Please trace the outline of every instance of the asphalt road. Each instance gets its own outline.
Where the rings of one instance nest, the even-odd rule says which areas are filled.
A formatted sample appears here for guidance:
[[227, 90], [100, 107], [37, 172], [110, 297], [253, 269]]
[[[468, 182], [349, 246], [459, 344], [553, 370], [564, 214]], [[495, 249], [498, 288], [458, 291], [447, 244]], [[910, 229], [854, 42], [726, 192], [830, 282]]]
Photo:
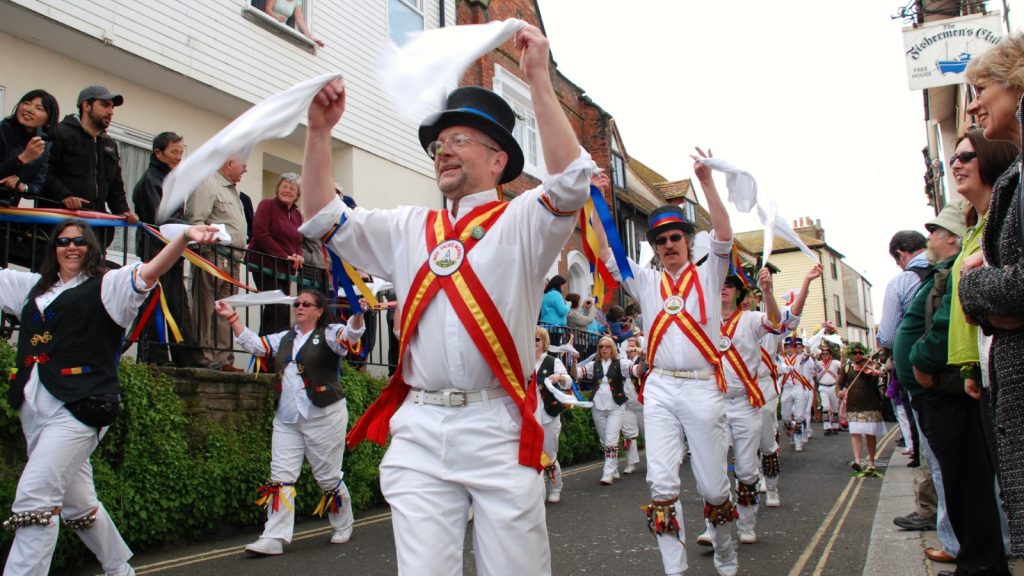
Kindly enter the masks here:
[[[780, 489], [782, 507], [770, 509], [762, 506], [758, 515], [758, 544], [739, 546], [739, 574], [795, 575], [803, 574], [845, 576], [862, 573], [882, 480], [852, 478], [848, 464], [852, 454], [847, 434], [825, 437], [819, 426], [803, 453], [796, 453], [787, 445], [783, 447]], [[650, 501], [644, 474], [646, 470], [644, 461], [638, 470], [608, 487], [599, 485], [600, 462], [564, 470], [565, 486], [560, 504], [548, 504], [547, 512], [553, 575], [663, 575], [655, 538], [648, 532], [639, 506]], [[296, 538], [279, 557], [255, 558], [243, 553], [243, 546], [256, 538], [257, 533], [146, 552], [132, 559], [138, 574], [233, 576], [278, 576], [300, 572], [305, 575], [388, 575], [396, 573], [392, 528], [387, 507], [359, 515], [351, 542], [343, 545], [330, 545], [326, 521], [311, 518], [296, 525]], [[695, 539], [702, 530], [702, 501], [696, 493], [688, 460], [682, 467], [684, 515], [690, 567], [688, 574], [715, 574], [710, 548], [697, 547]], [[470, 534], [465, 545], [465, 575], [476, 575]], [[891, 434], [881, 443], [880, 463], [882, 470], [893, 448]], [[76, 576], [101, 572], [97, 566], [64, 574]]]

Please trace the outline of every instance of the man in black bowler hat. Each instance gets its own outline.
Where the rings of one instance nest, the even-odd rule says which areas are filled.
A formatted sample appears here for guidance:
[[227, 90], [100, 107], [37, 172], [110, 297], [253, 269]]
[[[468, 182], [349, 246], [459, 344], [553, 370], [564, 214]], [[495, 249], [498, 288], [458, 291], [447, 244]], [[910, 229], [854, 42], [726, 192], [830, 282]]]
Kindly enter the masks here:
[[516, 178], [523, 168], [523, 154], [512, 134], [516, 115], [498, 94], [479, 87], [462, 87], [450, 93], [445, 110], [422, 121], [418, 140], [433, 162], [439, 188], [449, 202], [446, 211], [407, 206], [392, 210], [350, 210], [332, 193], [331, 130], [344, 111], [346, 93], [341, 80], [326, 85], [310, 107], [303, 175], [306, 224], [300, 230], [309, 237], [321, 238], [359, 269], [393, 281], [400, 310], [400, 362], [390, 383], [349, 434], [350, 446], [365, 438], [384, 443], [390, 428], [391, 444], [380, 466], [382, 491], [392, 508], [399, 574], [460, 574], [467, 515], [471, 503], [475, 511], [474, 548], [479, 574], [551, 574], [544, 505], [542, 430], [534, 417], [537, 401], [532, 345], [544, 277], [575, 228], [577, 213], [587, 200], [591, 171], [590, 156], [582, 150], [553, 90], [547, 40], [536, 26], [526, 26], [513, 37], [523, 74], [529, 83], [548, 175], [543, 184], [504, 203], [495, 188]]

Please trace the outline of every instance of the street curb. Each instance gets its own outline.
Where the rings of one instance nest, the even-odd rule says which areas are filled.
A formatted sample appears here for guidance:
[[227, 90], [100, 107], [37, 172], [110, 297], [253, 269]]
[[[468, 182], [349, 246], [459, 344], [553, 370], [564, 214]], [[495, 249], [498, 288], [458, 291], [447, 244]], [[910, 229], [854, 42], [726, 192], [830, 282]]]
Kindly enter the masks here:
[[872, 527], [869, 547], [863, 572], [863, 576], [891, 576], [896, 573], [902, 576], [932, 576], [931, 562], [924, 557], [923, 551], [929, 537], [934, 540], [934, 532], [905, 531], [894, 525], [892, 521], [895, 516], [907, 514], [915, 510], [915, 476], [917, 468], [908, 468], [909, 457], [902, 455], [898, 448], [894, 446], [886, 470]]

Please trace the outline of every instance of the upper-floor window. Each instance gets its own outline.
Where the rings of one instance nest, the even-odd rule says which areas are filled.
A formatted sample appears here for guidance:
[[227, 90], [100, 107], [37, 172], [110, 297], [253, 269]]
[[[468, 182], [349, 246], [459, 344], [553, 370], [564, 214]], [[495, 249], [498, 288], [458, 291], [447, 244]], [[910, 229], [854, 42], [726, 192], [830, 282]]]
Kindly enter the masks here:
[[[151, 154], [153, 137], [146, 133], [118, 124], [111, 124], [108, 130], [108, 135], [117, 142], [120, 158], [120, 166], [128, 203], [132, 210], [135, 211], [132, 195], [136, 183], [141, 179], [148, 167]], [[134, 228], [126, 228], [127, 236], [121, 229], [117, 229], [112, 243], [107, 251], [122, 252], [132, 256], [136, 254], [136, 237], [140, 232]], [[122, 261], [115, 256], [110, 260]]]
[[494, 91], [505, 99], [510, 105], [517, 116], [513, 135], [522, 149], [524, 156], [524, 172], [540, 179], [546, 175], [546, 171], [536, 117], [533, 108], [528, 85], [499, 65], [495, 65], [495, 74], [493, 82]]
[[695, 203], [687, 198], [683, 203], [682, 207], [685, 215], [688, 220], [692, 223], [696, 224], [696, 214]]
[[831, 275], [834, 280], [838, 280], [839, 278], [838, 266], [838, 262], [835, 255], [830, 255], [830, 263]]
[[312, 0], [250, 0], [250, 4], [261, 18], [257, 21], [264, 21], [274, 24], [273, 28], [308, 45], [324, 46], [323, 42], [312, 33]]
[[624, 158], [620, 155], [613, 152], [612, 155], [612, 179], [614, 187], [625, 190], [627, 186], [626, 177], [626, 171]]
[[423, 0], [388, 0], [388, 30], [389, 38], [396, 44], [400, 45], [404, 43], [408, 34], [413, 32], [422, 31], [424, 27]]
[[843, 326], [842, 313], [841, 303], [839, 294], [834, 294], [834, 305], [836, 320], [836, 327], [838, 328]]

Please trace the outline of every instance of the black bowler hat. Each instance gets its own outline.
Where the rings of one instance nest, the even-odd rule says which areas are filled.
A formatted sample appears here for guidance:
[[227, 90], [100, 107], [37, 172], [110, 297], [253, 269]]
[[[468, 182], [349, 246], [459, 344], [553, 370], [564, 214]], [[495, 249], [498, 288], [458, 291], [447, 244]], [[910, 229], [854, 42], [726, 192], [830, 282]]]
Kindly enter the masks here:
[[689, 221], [683, 212], [680, 206], [672, 205], [666, 205], [656, 209], [649, 215], [649, 228], [646, 234], [647, 240], [653, 247], [656, 236], [665, 231], [674, 229], [682, 231], [685, 234], [694, 234], [696, 228], [693, 223]]
[[748, 292], [748, 288], [741, 278], [737, 274], [731, 273], [726, 276], [724, 282], [724, 286], [728, 287], [732, 287], [737, 290], [736, 301], [737, 305], [745, 299]]
[[436, 141], [441, 131], [452, 126], [467, 126], [478, 130], [491, 137], [509, 157], [499, 183], [503, 184], [512, 181], [522, 172], [524, 161], [522, 150], [512, 134], [515, 124], [515, 113], [502, 97], [491, 91], [480, 87], [469, 86], [456, 89], [450, 93], [447, 100], [446, 109], [425, 119], [419, 128], [419, 140], [425, 151], [430, 143]]

